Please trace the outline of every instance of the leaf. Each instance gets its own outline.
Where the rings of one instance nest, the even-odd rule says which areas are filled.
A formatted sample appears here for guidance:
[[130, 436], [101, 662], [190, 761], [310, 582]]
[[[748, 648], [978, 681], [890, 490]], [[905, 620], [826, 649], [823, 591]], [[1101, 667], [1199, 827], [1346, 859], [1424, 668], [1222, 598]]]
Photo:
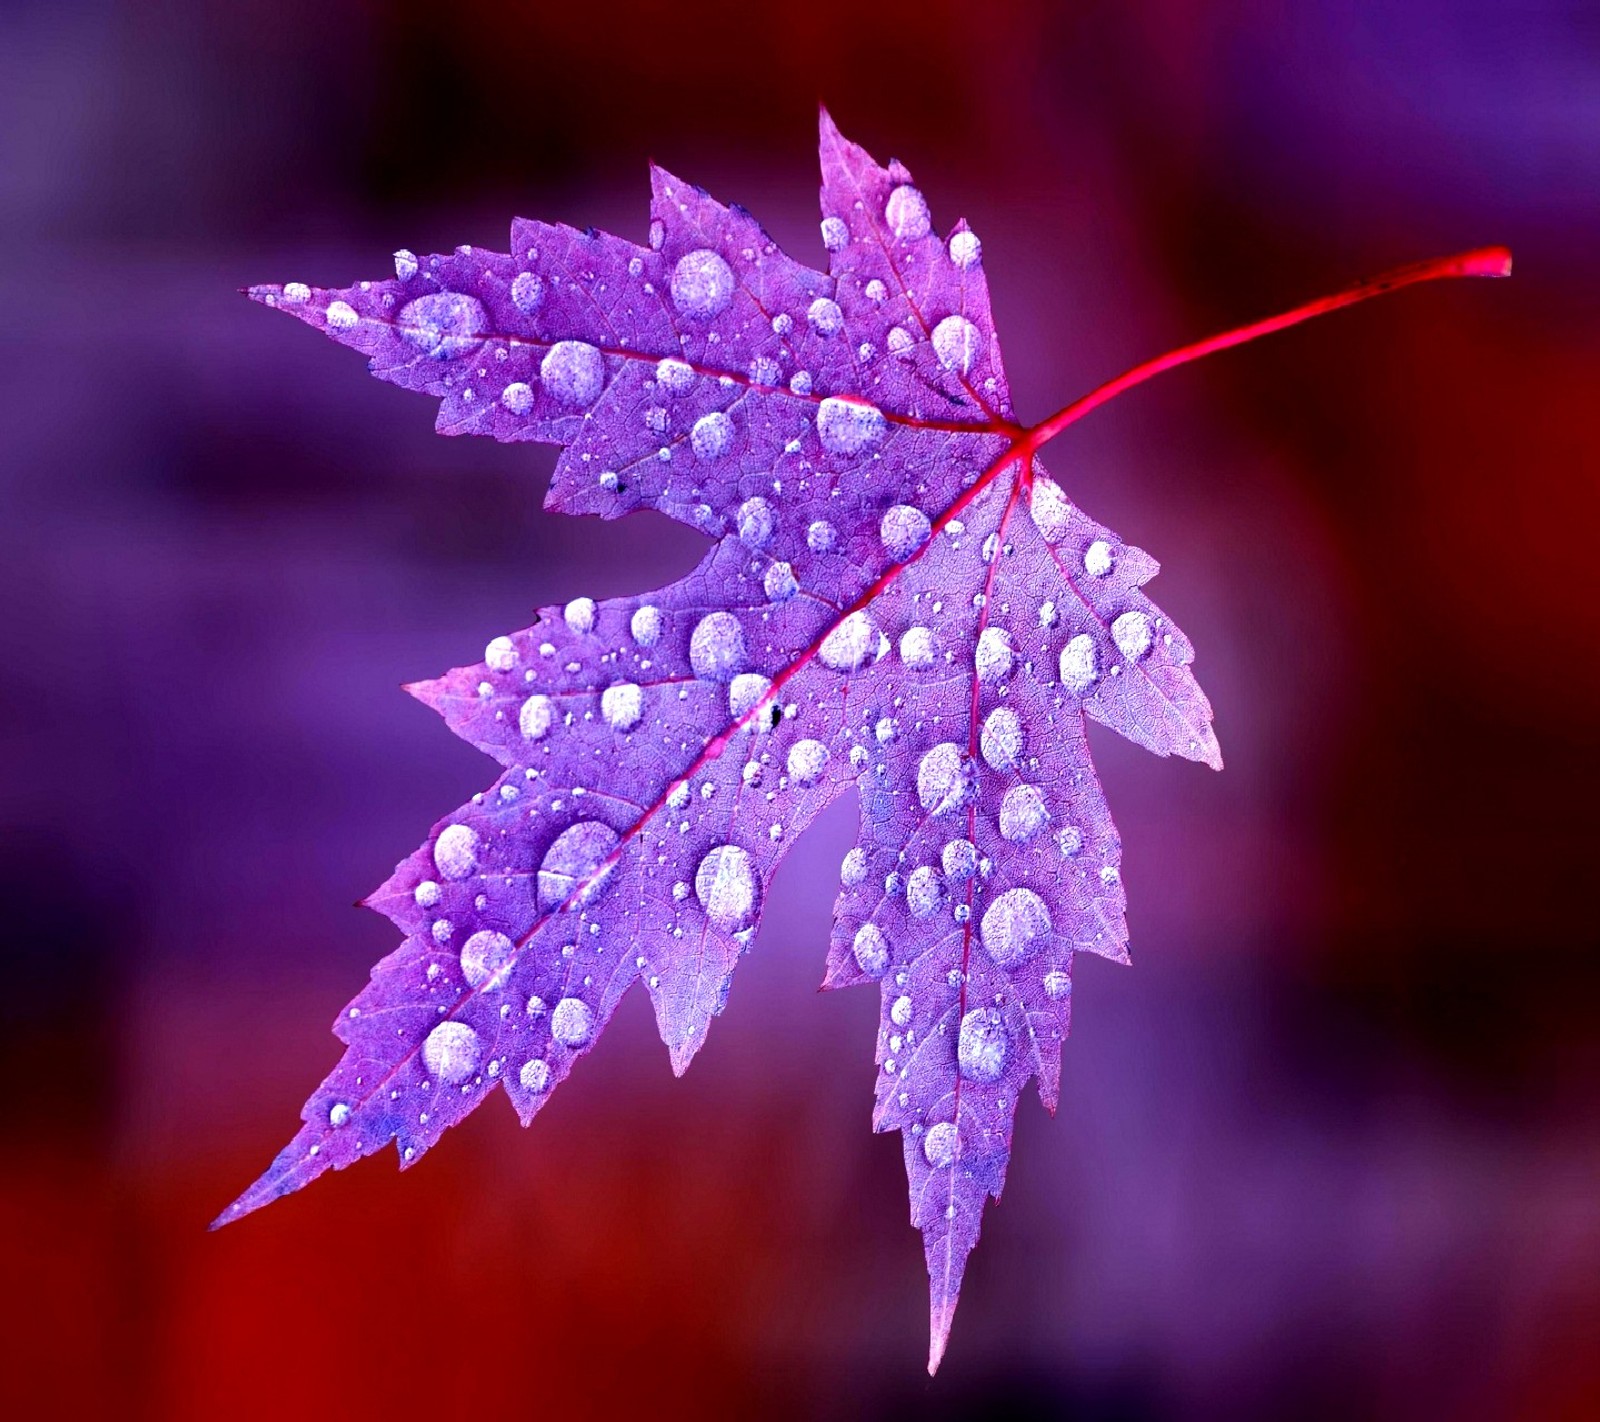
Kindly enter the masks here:
[[914, 1221], [923, 1234], [931, 1289], [931, 1369], [938, 1364], [985, 1201], [1003, 1189], [1016, 1102], [1031, 1080], [1053, 1110], [1079, 952], [1127, 961], [1119, 840], [1087, 750], [1086, 716], [1157, 753], [1222, 764], [1187, 637], [1141, 590], [1158, 565], [1079, 509], [1037, 461], [1039, 446], [1098, 404], [1158, 371], [1399, 283], [1507, 268], [1499, 248], [1416, 268], [1150, 362], [1027, 430], [1013, 416], [978, 240], [962, 222], [942, 238], [904, 167], [881, 167], [821, 118], [824, 274], [787, 258], [749, 215], [654, 167], [649, 245], [527, 220], [513, 223], [510, 256], [469, 247], [427, 259], [396, 253], [394, 278], [331, 291], [293, 283], [249, 292], [367, 355], [377, 377], [439, 399], [438, 431], [560, 444], [549, 508], [612, 519], [648, 506], [683, 521], [713, 540], [701, 565], [676, 584], [634, 597], [542, 609], [533, 627], [489, 641], [482, 661], [409, 689], [505, 768], [491, 787], [446, 818], [368, 901], [406, 935], [334, 1025], [347, 1052], [306, 1104], [301, 1132], [217, 1223], [228, 1222], [394, 1141], [406, 1166], [497, 1087], [528, 1123], [600, 1035], [626, 991], [642, 981], [676, 1073], [685, 1070], [723, 1006], [779, 859], [829, 802], [853, 786], [860, 797], [860, 838], [844, 862], [824, 985], [877, 984], [881, 1001], [875, 1129], [901, 1131]]

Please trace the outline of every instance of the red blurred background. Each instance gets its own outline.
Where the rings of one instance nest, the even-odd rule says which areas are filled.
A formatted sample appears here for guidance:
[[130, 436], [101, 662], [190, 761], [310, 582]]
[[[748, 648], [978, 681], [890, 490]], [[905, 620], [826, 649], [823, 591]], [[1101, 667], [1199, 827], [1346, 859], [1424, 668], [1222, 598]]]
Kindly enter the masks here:
[[[1600, 334], [1600, 12], [1581, 4], [1309, 3], [601, 5], [11, 0], [0, 14], [0, 362], [10, 415], [0, 463], [5, 676], [0, 693], [4, 1289], [0, 1397], [12, 1417], [900, 1416], [1593, 1418], [1600, 1415], [1600, 967], [1595, 920]], [[1412, 290], [1167, 377], [1080, 425], [1047, 458], [1075, 499], [1168, 565], [1153, 592], [1194, 637], [1229, 766], [1220, 777], [1092, 735], [1124, 837], [1136, 967], [1083, 969], [1058, 1118], [1024, 1107], [1006, 1200], [989, 1212], [942, 1373], [925, 1377], [925, 1284], [895, 1138], [870, 1136], [872, 996], [815, 993], [849, 805], [818, 827], [781, 873], [759, 942], [692, 1073], [674, 1082], [640, 1000], [529, 1133], [497, 1099], [402, 1179], [382, 1157], [213, 1236], [203, 1227], [292, 1133], [299, 1104], [338, 1053], [327, 1024], [394, 940], [387, 923], [349, 907], [492, 769], [395, 686], [465, 661], [539, 604], [650, 587], [691, 566], [698, 538], [651, 515], [609, 527], [541, 512], [551, 452], [433, 437], [431, 405], [369, 380], [347, 354], [236, 296], [248, 281], [381, 276], [395, 247], [501, 246], [513, 212], [644, 235], [648, 156], [752, 209], [793, 253], [816, 262], [816, 101], [854, 138], [913, 169], [943, 228], [964, 214], [981, 236], [1019, 412], [1033, 420], [1135, 360], [1405, 260], [1495, 241], [1515, 248], [1516, 279]]]

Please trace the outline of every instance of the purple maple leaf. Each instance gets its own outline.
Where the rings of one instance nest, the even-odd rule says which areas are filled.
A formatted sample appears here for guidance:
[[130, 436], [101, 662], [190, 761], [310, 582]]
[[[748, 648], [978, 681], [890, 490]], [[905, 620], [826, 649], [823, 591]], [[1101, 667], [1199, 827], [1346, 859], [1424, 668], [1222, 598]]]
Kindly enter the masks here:
[[986, 1199], [1002, 1192], [1017, 1101], [1031, 1080], [1053, 1111], [1078, 952], [1127, 961], [1120, 845], [1084, 739], [1089, 716], [1151, 750], [1221, 766], [1208, 702], [1190, 673], [1190, 641], [1141, 591], [1158, 564], [1080, 510], [1038, 463], [1038, 447], [1098, 404], [1160, 370], [1401, 283], [1510, 269], [1502, 248], [1425, 264], [1149, 362], [1029, 429], [1015, 420], [991, 316], [980, 241], [962, 222], [943, 238], [905, 168], [880, 166], [821, 118], [823, 273], [790, 260], [749, 215], [654, 167], [649, 245], [538, 222], [514, 222], [509, 256], [469, 247], [427, 259], [396, 253], [394, 278], [331, 291], [293, 283], [249, 292], [366, 354], [377, 377], [439, 398], [438, 431], [561, 444], [548, 507], [611, 519], [650, 506], [713, 540], [701, 566], [676, 584], [634, 597], [542, 609], [533, 627], [490, 640], [482, 661], [410, 689], [505, 769], [490, 788], [446, 818], [369, 900], [406, 934], [334, 1026], [347, 1052], [304, 1107], [302, 1131], [218, 1222], [228, 1222], [394, 1141], [406, 1166], [497, 1087], [530, 1122], [638, 981], [646, 987], [675, 1072], [685, 1070], [723, 1006], [779, 858], [831, 800], [854, 786], [860, 798], [860, 840], [845, 858], [824, 985], [877, 984], [881, 1001], [875, 1129], [901, 1131], [914, 1221], [923, 1233], [931, 1290], [931, 1371], [939, 1361]]

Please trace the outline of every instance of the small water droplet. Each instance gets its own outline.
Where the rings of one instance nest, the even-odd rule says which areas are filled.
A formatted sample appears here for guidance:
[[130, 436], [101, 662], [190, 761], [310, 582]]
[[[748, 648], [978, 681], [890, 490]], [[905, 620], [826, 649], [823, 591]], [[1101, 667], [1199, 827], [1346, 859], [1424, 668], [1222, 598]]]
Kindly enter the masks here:
[[1113, 566], [1113, 553], [1110, 544], [1103, 540], [1097, 540], [1090, 543], [1084, 554], [1083, 562], [1086, 571], [1092, 576], [1103, 577], [1109, 574]]
[[691, 667], [697, 677], [719, 681], [729, 681], [745, 666], [746, 652], [743, 630], [737, 618], [727, 611], [715, 611], [702, 618], [691, 635], [689, 653]]
[[767, 569], [763, 578], [763, 589], [769, 601], [776, 603], [788, 602], [799, 592], [799, 585], [789, 562], [779, 561], [771, 564]]
[[824, 337], [833, 337], [843, 328], [844, 321], [841, 309], [831, 298], [820, 297], [812, 302], [807, 312], [807, 321], [813, 331]]
[[734, 430], [733, 422], [727, 414], [721, 411], [712, 411], [699, 418], [693, 425], [690, 437], [691, 447], [698, 458], [709, 461], [721, 458], [727, 454], [733, 442]]
[[937, 910], [943, 898], [944, 890], [937, 871], [930, 865], [922, 865], [913, 870], [907, 879], [906, 888], [907, 907], [914, 918], [927, 918]]
[[548, 1089], [550, 1082], [550, 1069], [544, 1060], [536, 1058], [524, 1064], [519, 1074], [519, 1080], [522, 1088], [534, 1094], [541, 1094]]
[[1009, 1052], [1009, 1044], [997, 1009], [979, 1007], [967, 1012], [960, 1024], [957, 1047], [957, 1063], [961, 1074], [969, 1080], [986, 1084], [998, 1080], [1003, 1073]]
[[1015, 655], [1010, 635], [1003, 629], [992, 626], [985, 628], [980, 634], [974, 656], [975, 671], [980, 682], [986, 685], [992, 685], [1005, 680], [1012, 672]]
[[866, 923], [859, 928], [853, 939], [852, 954], [860, 970], [869, 977], [880, 977], [885, 971], [889, 962], [889, 945], [883, 933], [875, 924]]
[[969, 373], [980, 351], [982, 340], [980, 333], [974, 324], [961, 315], [950, 315], [941, 320], [934, 328], [931, 339], [936, 358], [942, 368], [965, 375]]
[[1033, 785], [1016, 785], [1006, 791], [999, 809], [998, 822], [1001, 835], [1011, 843], [1027, 843], [1039, 834], [1049, 822], [1050, 814], [1039, 791]]
[[887, 552], [897, 561], [905, 561], [920, 549], [931, 534], [931, 525], [927, 516], [922, 510], [906, 504], [896, 504], [886, 510], [880, 521], [880, 538]]
[[1114, 620], [1111, 628], [1113, 640], [1118, 648], [1129, 661], [1137, 661], [1149, 651], [1153, 641], [1152, 629], [1148, 615], [1136, 610], [1123, 613]]
[[964, 837], [950, 840], [943, 848], [941, 862], [946, 877], [954, 884], [969, 880], [976, 871], [977, 855], [975, 846]]
[[434, 862], [441, 876], [447, 880], [459, 880], [468, 877], [476, 867], [479, 842], [475, 831], [467, 824], [452, 824], [440, 832], [433, 849]]
[[404, 339], [431, 359], [443, 361], [463, 356], [476, 349], [481, 342], [481, 333], [488, 328], [487, 314], [482, 304], [474, 297], [452, 292], [433, 292], [409, 301], [397, 314], [396, 327]]
[[957, 1157], [959, 1142], [958, 1128], [952, 1122], [940, 1122], [929, 1128], [922, 1144], [924, 1156], [930, 1166], [936, 1169], [944, 1169], [950, 1167]]
[[544, 297], [544, 284], [538, 275], [529, 271], [522, 271], [511, 282], [510, 292], [513, 303], [519, 312], [526, 316], [531, 316], [541, 307]]
[[635, 610], [630, 620], [630, 631], [636, 643], [645, 648], [654, 646], [659, 639], [663, 628], [663, 616], [656, 606], [645, 604]]
[[597, 872], [616, 848], [620, 838], [614, 829], [598, 821], [580, 821], [566, 828], [552, 843], [541, 861], [537, 876], [538, 899], [542, 908], [553, 909], [565, 904], [581, 886], [580, 905], [590, 903], [599, 891], [608, 874]]
[[912, 185], [903, 184], [892, 191], [886, 203], [885, 219], [894, 236], [902, 240], [916, 240], [927, 236], [931, 229], [931, 219], [927, 203], [920, 191]]
[[821, 234], [824, 247], [830, 252], [839, 252], [849, 243], [850, 235], [846, 223], [836, 216], [828, 216], [821, 221]]
[[936, 647], [934, 635], [927, 627], [914, 626], [901, 635], [898, 649], [900, 657], [908, 668], [919, 670], [932, 666], [936, 658]]
[[962, 269], [968, 269], [981, 261], [982, 245], [977, 235], [969, 230], [961, 230], [952, 235], [948, 244], [949, 256], [956, 266]]
[[824, 639], [818, 651], [819, 658], [825, 666], [835, 671], [848, 673], [860, 670], [877, 646], [877, 633], [866, 613], [858, 610], [845, 617]]
[[1002, 772], [1013, 769], [1022, 756], [1025, 740], [1018, 713], [1009, 706], [1000, 706], [991, 711], [985, 720], [980, 735], [980, 750], [984, 761], [994, 770]]

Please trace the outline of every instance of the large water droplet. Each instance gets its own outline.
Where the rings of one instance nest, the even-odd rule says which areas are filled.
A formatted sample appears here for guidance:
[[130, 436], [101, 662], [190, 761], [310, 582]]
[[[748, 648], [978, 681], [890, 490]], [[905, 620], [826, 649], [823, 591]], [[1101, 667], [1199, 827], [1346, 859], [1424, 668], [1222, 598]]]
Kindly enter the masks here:
[[950, 840], [944, 847], [941, 856], [941, 863], [946, 877], [953, 883], [960, 883], [970, 879], [976, 871], [978, 855], [972, 842], [964, 838]]
[[570, 631], [576, 635], [586, 635], [593, 630], [598, 607], [592, 598], [584, 597], [577, 597], [568, 602], [563, 609], [563, 618]]
[[735, 286], [734, 272], [724, 258], [710, 249], [698, 249], [687, 253], [678, 260], [671, 279], [670, 288], [674, 304], [683, 315], [699, 319], [708, 319], [719, 314], [729, 306]]
[[1083, 561], [1085, 569], [1091, 576], [1102, 577], [1108, 575], [1113, 566], [1113, 554], [1110, 544], [1103, 540], [1097, 540], [1090, 543], [1085, 552]]
[[758, 673], [743, 673], [734, 677], [729, 686], [729, 713], [737, 720], [741, 720], [758, 705], [772, 687], [770, 679]]
[[663, 618], [659, 609], [652, 605], [644, 605], [635, 610], [630, 620], [630, 630], [634, 639], [639, 645], [647, 648], [655, 645], [659, 638], [663, 627]]
[[447, 880], [460, 880], [470, 875], [476, 867], [479, 843], [477, 834], [469, 825], [453, 823], [440, 832], [433, 848], [433, 859], [440, 875]]
[[1123, 613], [1113, 621], [1111, 629], [1113, 640], [1120, 651], [1129, 661], [1136, 661], [1145, 655], [1152, 645], [1153, 635], [1149, 618], [1144, 612], [1135, 610]]
[[927, 236], [931, 229], [931, 219], [927, 203], [920, 191], [913, 186], [906, 184], [897, 187], [892, 191], [886, 203], [885, 218], [893, 235], [903, 240], [915, 240]]
[[510, 290], [513, 303], [523, 315], [532, 315], [541, 307], [544, 297], [544, 286], [540, 277], [534, 273], [525, 271], [520, 273], [513, 279]]
[[634, 728], [642, 718], [642, 691], [638, 685], [627, 682], [621, 682], [608, 687], [602, 694], [601, 705], [602, 715], [607, 724], [619, 732], [627, 732]]
[[797, 785], [809, 785], [820, 777], [830, 755], [827, 746], [819, 740], [807, 738], [795, 742], [790, 748], [787, 759], [787, 770], [790, 777]]
[[931, 525], [926, 513], [910, 505], [898, 504], [886, 510], [880, 522], [880, 537], [887, 552], [898, 562], [909, 558], [925, 543], [931, 532]]
[[764, 498], [757, 496], [746, 500], [738, 510], [736, 524], [740, 540], [753, 551], [760, 551], [771, 541], [776, 525], [776, 517], [772, 505]]
[[419, 262], [417, 256], [408, 249], [398, 249], [393, 255], [396, 277], [401, 281], [409, 281], [417, 275], [419, 270]]
[[692, 427], [690, 438], [692, 448], [697, 457], [703, 460], [716, 460], [727, 454], [733, 442], [734, 426], [728, 415], [720, 411], [712, 411], [699, 418]]
[[823, 664], [832, 670], [847, 673], [857, 671], [865, 664], [877, 645], [877, 633], [866, 613], [857, 610], [845, 617], [826, 637], [819, 648], [818, 655]]
[[407, 342], [430, 358], [441, 361], [470, 354], [481, 342], [481, 334], [488, 326], [487, 312], [475, 297], [453, 292], [435, 292], [417, 298], [402, 307], [396, 317], [396, 327]]
[[783, 561], [771, 563], [763, 576], [763, 589], [768, 599], [775, 603], [787, 602], [795, 596], [799, 590], [799, 585], [790, 563]]
[[970, 372], [980, 350], [981, 336], [976, 326], [962, 315], [945, 316], [935, 327], [931, 338], [935, 355], [942, 368], [965, 375]]
[[990, 686], [1002, 681], [1011, 675], [1015, 657], [1010, 635], [1003, 629], [991, 626], [984, 629], [980, 635], [974, 656], [975, 671], [980, 682]]
[[1043, 830], [1049, 822], [1050, 814], [1039, 791], [1032, 785], [1016, 785], [1007, 790], [1002, 800], [998, 816], [999, 829], [1005, 839], [1014, 843], [1027, 843]]
[[929, 668], [935, 662], [936, 648], [934, 634], [927, 627], [913, 626], [902, 635], [899, 644], [899, 655], [908, 668], [919, 670]]
[[540, 373], [545, 387], [557, 400], [570, 407], [582, 407], [590, 405], [597, 399], [604, 385], [605, 375], [603, 356], [596, 347], [585, 342], [566, 340], [555, 343], [541, 360]]
[[523, 1088], [533, 1094], [541, 1094], [548, 1089], [550, 1082], [550, 1069], [544, 1060], [535, 1058], [525, 1063], [520, 1072], [519, 1079]]
[[505, 387], [501, 394], [501, 402], [510, 413], [519, 416], [526, 416], [531, 410], [534, 403], [534, 391], [529, 384], [522, 382], [513, 382]]
[[566, 903], [581, 886], [580, 905], [589, 903], [598, 892], [606, 875], [596, 873], [619, 844], [617, 832], [599, 821], [582, 821], [570, 826], [557, 837], [546, 852], [537, 874], [538, 895], [541, 908], [553, 909]]
[[336, 1129], [342, 1128], [347, 1125], [353, 1114], [352, 1108], [348, 1103], [341, 1101], [335, 1103], [329, 1110], [329, 1125]]
[[424, 1064], [430, 1074], [446, 1084], [458, 1084], [472, 1075], [479, 1062], [482, 1048], [480, 1038], [474, 1029], [465, 1023], [457, 1021], [444, 1021], [435, 1026], [424, 1040], [422, 1052]]
[[1071, 503], [1057, 484], [1046, 476], [1036, 473], [1030, 495], [1030, 511], [1032, 519], [1046, 543], [1053, 545], [1065, 537], [1069, 529], [1073, 512]]
[[980, 749], [983, 759], [992, 769], [1002, 772], [1012, 769], [1020, 760], [1025, 743], [1025, 739], [1018, 714], [1010, 706], [999, 706], [990, 712], [980, 732]]
[[1070, 975], [1062, 969], [1052, 969], [1044, 975], [1043, 986], [1047, 996], [1056, 1001], [1070, 995], [1072, 988]]
[[821, 221], [821, 235], [825, 247], [830, 253], [842, 250], [849, 242], [849, 230], [845, 222], [836, 216], [828, 216]]
[[1003, 1074], [1009, 1051], [1009, 1044], [997, 1009], [980, 1007], [972, 1009], [962, 1019], [958, 1033], [957, 1062], [961, 1074], [969, 1080], [982, 1083], [994, 1082]]
[[595, 1024], [593, 1009], [580, 998], [566, 997], [559, 1000], [552, 1011], [550, 1025], [552, 1038], [561, 1045], [570, 1048], [582, 1047], [593, 1038]]
[[493, 638], [486, 646], [484, 660], [487, 667], [492, 671], [505, 672], [513, 668], [517, 660], [517, 650], [511, 638], [504, 636]]
[[554, 721], [554, 706], [549, 697], [539, 694], [530, 697], [524, 701], [519, 711], [519, 727], [524, 738], [531, 740], [541, 740], [549, 731]]
[[812, 302], [807, 312], [807, 321], [813, 331], [822, 336], [829, 337], [837, 334], [842, 328], [844, 323], [841, 309], [836, 302], [826, 297], [820, 297]]
[[875, 447], [883, 441], [887, 432], [887, 422], [881, 411], [872, 405], [828, 396], [820, 404], [816, 418], [819, 437], [825, 450], [836, 455], [855, 456]]
[[670, 395], [680, 395], [688, 391], [696, 382], [696, 373], [690, 365], [680, 360], [668, 357], [659, 361], [656, 367], [655, 377], [658, 384]]
[[889, 960], [889, 946], [886, 937], [875, 924], [866, 923], [859, 928], [853, 939], [852, 954], [861, 971], [871, 977], [880, 977], [887, 968]]
[[515, 963], [516, 949], [512, 940], [505, 934], [491, 930], [481, 930], [470, 936], [462, 947], [460, 959], [463, 975], [471, 988], [485, 992], [497, 990], [506, 982]]
[[936, 745], [923, 755], [917, 773], [917, 792], [922, 808], [931, 815], [942, 815], [965, 805], [970, 797], [974, 783], [973, 769], [960, 747], [953, 743], [947, 742]]
[[746, 653], [743, 630], [737, 618], [725, 611], [715, 611], [702, 618], [691, 635], [689, 653], [691, 666], [696, 676], [717, 681], [729, 681], [745, 665]]
[[909, 1026], [913, 1018], [914, 1005], [910, 996], [902, 994], [895, 999], [889, 1011], [890, 1021], [897, 1027], [903, 1029]]
[[814, 553], [825, 553], [830, 551], [836, 546], [838, 538], [836, 527], [828, 520], [816, 520], [807, 527], [807, 547]]
[[1031, 889], [1019, 887], [1007, 890], [995, 898], [984, 912], [980, 926], [980, 937], [984, 948], [998, 966], [1010, 970], [1031, 959], [1047, 943], [1052, 927], [1050, 913], [1043, 899]]
[[907, 907], [914, 918], [926, 918], [936, 911], [943, 899], [943, 887], [937, 870], [927, 864], [913, 870], [907, 880], [906, 889]]
[[937, 1170], [947, 1168], [953, 1164], [957, 1156], [959, 1141], [958, 1128], [952, 1122], [939, 1122], [929, 1129], [923, 1140], [923, 1153], [929, 1165]]
[[963, 269], [971, 268], [981, 260], [982, 246], [978, 236], [969, 230], [961, 230], [952, 235], [948, 244], [949, 255], [956, 266]]
[[711, 922], [727, 930], [739, 930], [751, 920], [755, 912], [759, 886], [752, 859], [743, 848], [733, 845], [721, 845], [713, 848], [703, 857], [696, 871], [694, 885], [696, 896]]
[[1080, 694], [1093, 684], [1097, 677], [1096, 656], [1093, 638], [1088, 633], [1080, 633], [1070, 639], [1061, 652], [1059, 662], [1060, 679], [1066, 690]]

